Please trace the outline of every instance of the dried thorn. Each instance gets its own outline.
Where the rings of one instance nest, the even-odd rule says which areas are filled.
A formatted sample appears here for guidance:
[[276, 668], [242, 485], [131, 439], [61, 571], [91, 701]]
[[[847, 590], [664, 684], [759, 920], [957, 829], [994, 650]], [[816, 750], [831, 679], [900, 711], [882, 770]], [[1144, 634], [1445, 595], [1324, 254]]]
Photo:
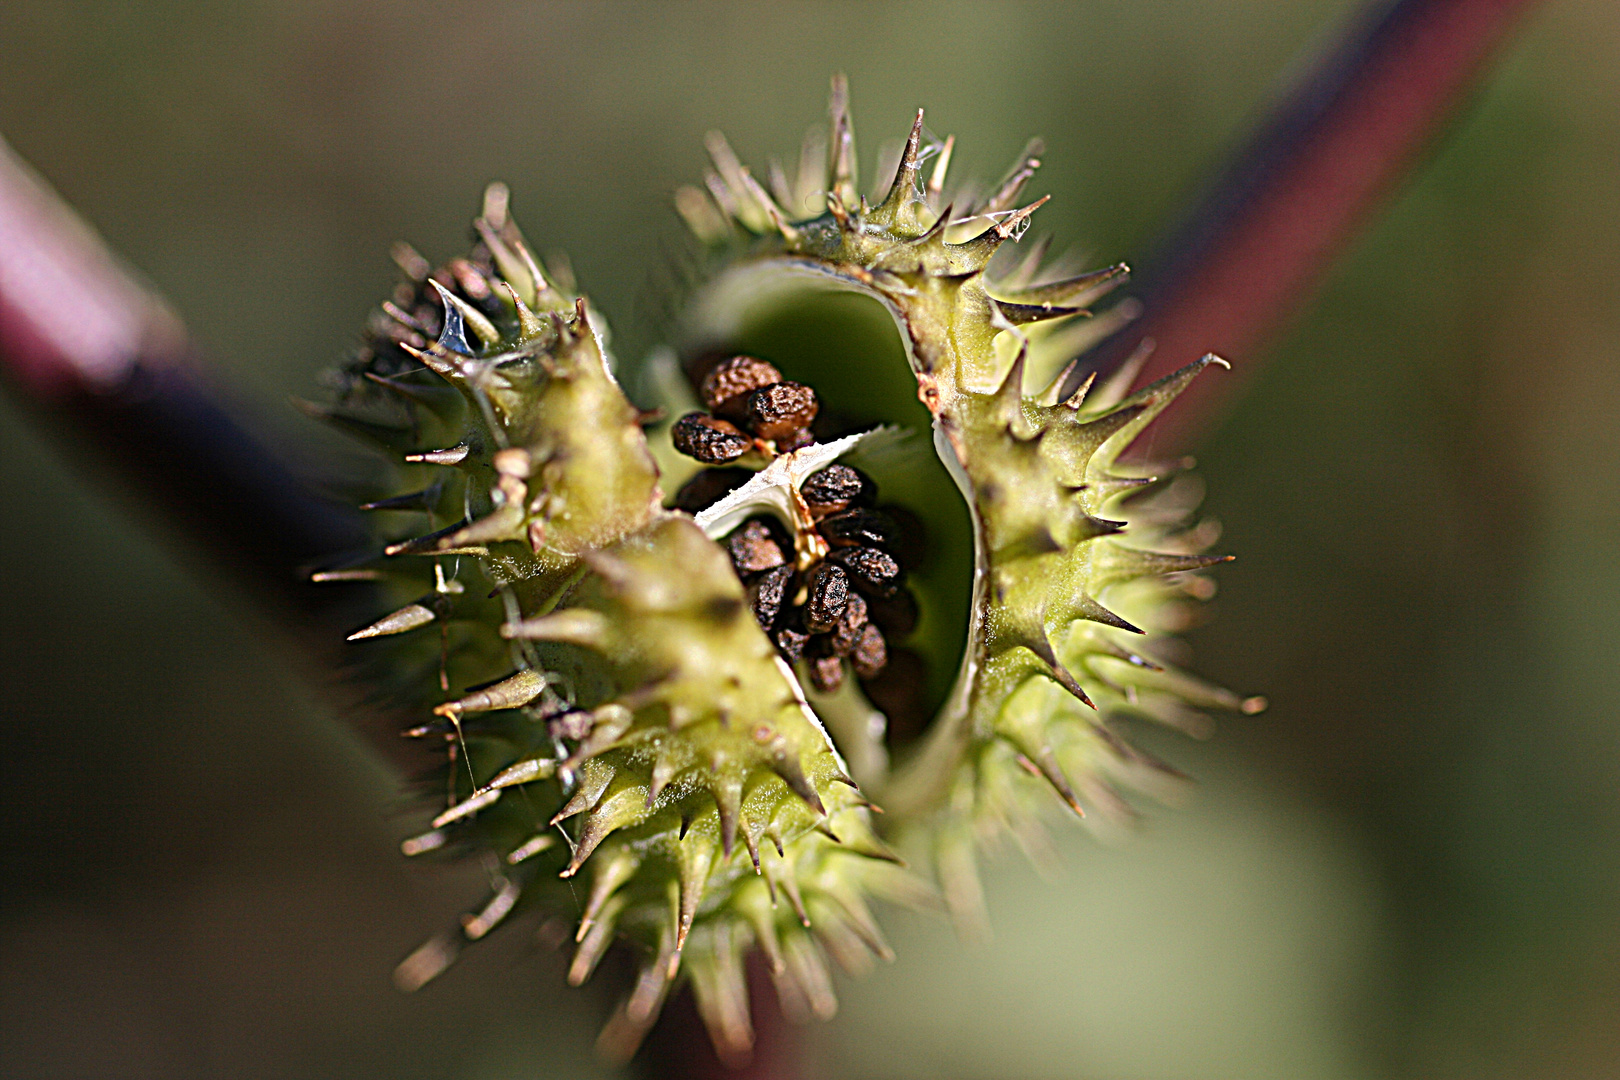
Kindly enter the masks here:
[[1123, 262], [1109, 267], [1053, 282], [1016, 289], [1008, 293], [1009, 299], [1028, 304], [1064, 304], [1093, 300], [1125, 283], [1129, 278], [1129, 266]]
[[558, 841], [555, 835], [547, 833], [536, 835], [507, 854], [506, 861], [509, 865], [516, 865], [546, 851], [555, 846]]
[[977, 212], [982, 215], [995, 214], [1011, 208], [1024, 186], [1041, 164], [1038, 155], [1044, 152], [1044, 144], [1038, 137], [1027, 142], [1025, 149], [991, 197]]
[[556, 771], [556, 761], [546, 758], [531, 758], [519, 762], [505, 769], [490, 780], [488, 787], [498, 789], [550, 778]]
[[919, 170], [918, 155], [921, 139], [924, 111], [919, 108], [903, 151], [890, 190], [876, 212], [892, 215], [915, 194], [916, 179]]
[[405, 455], [404, 461], [412, 463], [424, 463], [442, 465], [457, 465], [467, 457], [470, 451], [469, 447], [464, 444], [449, 448]]
[[843, 73], [837, 73], [832, 78], [829, 102], [830, 132], [828, 155], [827, 189], [830, 197], [836, 197], [841, 205], [848, 206], [856, 200], [857, 196], [854, 180], [857, 168], [853, 131], [848, 109], [848, 83]]
[[360, 505], [359, 509], [366, 511], [385, 510], [430, 511], [436, 505], [443, 486], [437, 483], [423, 490], [366, 503]]
[[424, 943], [414, 951], [396, 967], [393, 978], [396, 987], [405, 992], [414, 992], [441, 974], [453, 963], [460, 950], [460, 943], [447, 934], [440, 934]]
[[1085, 308], [1056, 306], [1051, 304], [1024, 304], [997, 300], [996, 304], [998, 309], [1006, 320], [1015, 326], [1044, 321], [1052, 321], [1077, 316], [1088, 316], [1092, 313]]
[[1016, 238], [1020, 232], [1020, 227], [1033, 213], [1050, 200], [1051, 195], [1045, 195], [1015, 212], [994, 227], [1001, 239]]
[[1070, 396], [1062, 402], [1063, 407], [1078, 412], [1096, 378], [1096, 372], [1090, 372]]
[[515, 623], [504, 624], [499, 628], [502, 638], [564, 642], [597, 649], [605, 648], [608, 632], [608, 619], [598, 611], [581, 608], [570, 608]]
[[384, 548], [384, 553], [389, 556], [432, 553], [440, 550], [440, 541], [451, 536], [470, 523], [464, 518], [459, 522], [423, 536], [389, 545]]
[[463, 916], [461, 921], [464, 935], [470, 940], [477, 940], [485, 936], [499, 924], [513, 908], [521, 894], [521, 885], [507, 878], [482, 910], [474, 915]]
[[452, 702], [443, 703], [433, 710], [436, 715], [454, 718], [468, 712], [479, 712], [518, 708], [531, 702], [542, 693], [547, 683], [545, 675], [532, 669], [523, 669], [495, 683]]
[[[1041, 749], [1032, 764], [1036, 774], [1046, 780], [1074, 813], [1082, 819], [1086, 816], [1073, 790], [1071, 783], [1060, 767], [1051, 748], [1048, 746]], [[1028, 763], [1028, 759], [1020, 754], [1020, 764]]]
[[431, 824], [436, 829], [470, 816], [498, 801], [502, 794], [500, 789], [486, 788], [443, 812], [434, 819]]
[[[948, 168], [950, 163], [954, 148], [954, 135], [948, 135], [941, 149], [927, 185], [927, 190], [930, 197], [937, 197], [942, 193]], [[949, 218], [948, 210], [940, 215], [942, 221]]]
[[432, 271], [432, 265], [413, 246], [403, 241], [398, 241], [393, 244], [390, 250], [390, 257], [405, 276], [417, 284], [424, 282]]
[[310, 579], [311, 583], [320, 583], [381, 580], [386, 576], [383, 571], [372, 569], [345, 569], [341, 570], [319, 571], [311, 574]]
[[346, 640], [353, 641], [402, 633], [418, 628], [434, 621], [437, 617], [432, 610], [419, 603], [412, 603], [349, 635]]
[[401, 851], [403, 855], [410, 857], [441, 848], [445, 845], [448, 839], [447, 833], [440, 829], [434, 829], [407, 839], [401, 842]]

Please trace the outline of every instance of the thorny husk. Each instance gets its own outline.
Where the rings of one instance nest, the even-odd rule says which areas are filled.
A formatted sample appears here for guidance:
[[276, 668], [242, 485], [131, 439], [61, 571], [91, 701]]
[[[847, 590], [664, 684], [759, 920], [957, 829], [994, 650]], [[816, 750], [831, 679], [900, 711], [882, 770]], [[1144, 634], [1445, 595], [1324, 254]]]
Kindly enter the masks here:
[[767, 190], [716, 135], [705, 188], [682, 188], [675, 202], [698, 241], [700, 273], [667, 350], [641, 369], [665, 420], [638, 410], [620, 389], [597, 316], [562, 269], [543, 269], [509, 215], [504, 187], [489, 188], [471, 253], [436, 270], [407, 247], [395, 251], [407, 280], [377, 314], [325, 417], [397, 456], [401, 490], [370, 504], [393, 542], [315, 577], [391, 581], [401, 606], [353, 635], [385, 653], [398, 693], [422, 703], [410, 735], [442, 744], [444, 809], [404, 851], [484, 852], [498, 868], [489, 901], [403, 961], [397, 981], [413, 989], [444, 970], [460, 948], [523, 910], [573, 924], [575, 984], [621, 939], [639, 953], [640, 973], [602, 1035], [607, 1053], [628, 1056], [684, 974], [722, 1056], [745, 1060], [752, 1042], [743, 955], [763, 950], [789, 1016], [830, 1016], [836, 1006], [826, 959], [854, 973], [889, 955], [868, 899], [945, 905], [969, 933], [984, 923], [975, 854], [1000, 832], [1034, 846], [1049, 806], [1127, 816], [1121, 785], [1159, 794], [1182, 777], [1119, 737], [1114, 721], [1134, 714], [1200, 733], [1206, 709], [1254, 711], [1261, 707], [1170, 666], [1165, 643], [1207, 592], [1213, 528], [1195, 522], [1196, 485], [1175, 466], [1124, 465], [1121, 453], [1213, 357], [1130, 394], [1131, 370], [1077, 385], [1070, 361], [1122, 314], [1084, 321], [1087, 306], [1123, 280], [1123, 266], [1064, 278], [1040, 269], [1043, 247], [990, 277], [1040, 202], [1017, 204], [1039, 162], [1035, 145], [983, 196], [947, 182], [952, 143], [925, 141], [920, 110], [885, 193], [872, 206], [857, 192], [854, 143], [841, 80], [835, 80], [830, 131], [808, 139], [795, 179], [773, 164]]

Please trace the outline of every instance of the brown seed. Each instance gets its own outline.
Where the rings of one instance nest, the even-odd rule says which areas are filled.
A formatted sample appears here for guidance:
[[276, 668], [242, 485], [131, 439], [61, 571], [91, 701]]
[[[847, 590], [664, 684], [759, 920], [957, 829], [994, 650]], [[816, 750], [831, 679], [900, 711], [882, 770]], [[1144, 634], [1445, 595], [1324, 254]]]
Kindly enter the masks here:
[[804, 610], [805, 628], [813, 633], [820, 633], [833, 629], [845, 612], [849, 594], [849, 576], [843, 568], [823, 561], [811, 571], [808, 582], [808, 597]]
[[751, 440], [730, 423], [697, 411], [686, 415], [676, 422], [671, 433], [673, 444], [679, 452], [706, 464], [723, 464], [740, 458], [751, 446]]
[[828, 561], [843, 567], [856, 585], [869, 594], [881, 597], [891, 596], [895, 592], [900, 571], [898, 562], [890, 555], [878, 549], [867, 547], [836, 548], [828, 557]]
[[919, 617], [916, 602], [907, 589], [899, 588], [887, 597], [870, 599], [867, 608], [867, 619], [881, 628], [889, 639], [903, 638], [915, 629]]
[[871, 479], [859, 471], [847, 465], [835, 464], [818, 471], [807, 478], [801, 488], [801, 494], [814, 515], [821, 516], [842, 512], [851, 506], [869, 504], [876, 496], [876, 486]]
[[747, 396], [745, 424], [760, 439], [775, 440], [787, 437], [807, 428], [814, 419], [819, 408], [819, 404], [815, 394], [807, 385], [789, 381], [783, 381], [753, 391]]
[[886, 641], [882, 633], [875, 625], [868, 623], [862, 632], [859, 640], [850, 657], [852, 665], [859, 676], [863, 678], [873, 678], [887, 665], [887, 652]]
[[734, 467], [706, 469], [699, 471], [677, 491], [674, 501], [675, 508], [694, 515], [719, 501], [754, 475], [750, 470]]
[[749, 584], [747, 591], [751, 608], [759, 624], [768, 631], [777, 621], [784, 601], [793, 582], [794, 574], [792, 567], [784, 565], [776, 567], [761, 574]]
[[789, 663], [797, 662], [802, 655], [810, 636], [798, 624], [798, 619], [790, 614], [779, 617], [785, 624], [780, 625], [773, 636], [778, 650]]
[[842, 683], [844, 675], [842, 659], [836, 655], [812, 660], [810, 664], [810, 680], [816, 690], [824, 694], [836, 693]]
[[859, 508], [823, 517], [817, 531], [834, 547], [867, 546], [887, 549], [896, 542], [899, 530], [892, 518], [882, 512]]
[[726, 542], [733, 565], [740, 576], [779, 567], [786, 561], [783, 552], [783, 547], [770, 523], [760, 517], [748, 520], [728, 537]]
[[844, 612], [830, 635], [830, 644], [834, 653], [841, 656], [846, 656], [856, 647], [863, 629], [868, 623], [868, 603], [858, 592], [850, 592]]
[[782, 382], [782, 373], [768, 362], [750, 356], [738, 355], [719, 363], [703, 378], [699, 391], [702, 401], [712, 413], [740, 422], [745, 418], [748, 395], [757, 389]]

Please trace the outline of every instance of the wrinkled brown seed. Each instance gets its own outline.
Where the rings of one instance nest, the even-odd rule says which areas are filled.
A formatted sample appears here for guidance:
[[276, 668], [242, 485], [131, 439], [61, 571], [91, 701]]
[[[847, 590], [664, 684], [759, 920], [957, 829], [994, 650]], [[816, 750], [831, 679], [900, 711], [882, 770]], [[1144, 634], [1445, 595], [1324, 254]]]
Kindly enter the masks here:
[[810, 662], [810, 679], [816, 690], [826, 695], [838, 690], [843, 681], [843, 660], [835, 655], [815, 659]]
[[674, 501], [675, 508], [694, 515], [719, 501], [754, 475], [750, 470], [734, 467], [706, 469], [699, 471], [677, 491]]
[[856, 646], [850, 656], [851, 663], [857, 674], [863, 678], [873, 678], [887, 665], [887, 651], [885, 638], [882, 633], [875, 625], [868, 623], [863, 630]]
[[732, 562], [740, 576], [779, 567], [786, 561], [782, 545], [772, 524], [761, 518], [754, 518], [747, 521], [730, 535], [726, 542]]
[[699, 390], [701, 398], [711, 412], [735, 421], [743, 421], [746, 411], [748, 395], [757, 389], [782, 382], [782, 373], [767, 362], [750, 356], [738, 355], [719, 363], [703, 379]]
[[843, 567], [857, 586], [869, 593], [881, 597], [892, 596], [895, 590], [901, 568], [894, 557], [878, 549], [867, 547], [838, 548], [829, 554], [828, 561]]
[[850, 589], [849, 576], [842, 567], [823, 561], [810, 572], [808, 583], [808, 596], [804, 609], [805, 628], [814, 634], [834, 629], [845, 612]]
[[747, 396], [745, 424], [759, 438], [769, 440], [781, 439], [806, 429], [815, 418], [819, 405], [815, 393], [806, 385], [789, 381], [783, 381], [753, 391]]
[[809, 476], [801, 487], [801, 494], [813, 514], [819, 517], [839, 513], [854, 505], [866, 505], [876, 497], [876, 485], [863, 473], [847, 465], [833, 464]]
[[748, 585], [747, 591], [751, 608], [759, 624], [768, 631], [777, 620], [794, 578], [794, 572], [792, 566], [782, 565], [762, 573]]
[[751, 447], [751, 440], [730, 423], [695, 411], [680, 418], [673, 427], [671, 435], [674, 446], [679, 452], [706, 464], [723, 464], [740, 458]]
[[773, 635], [777, 648], [789, 663], [794, 663], [800, 660], [810, 636], [801, 628], [790, 623], [780, 626]]
[[857, 508], [824, 517], [816, 530], [834, 547], [847, 547], [858, 546], [888, 548], [896, 542], [898, 529], [893, 519], [881, 512], [862, 508]]
[[851, 591], [848, 596], [844, 612], [830, 634], [831, 649], [838, 655], [847, 655], [856, 647], [863, 629], [868, 623], [868, 606], [866, 600], [857, 592]]

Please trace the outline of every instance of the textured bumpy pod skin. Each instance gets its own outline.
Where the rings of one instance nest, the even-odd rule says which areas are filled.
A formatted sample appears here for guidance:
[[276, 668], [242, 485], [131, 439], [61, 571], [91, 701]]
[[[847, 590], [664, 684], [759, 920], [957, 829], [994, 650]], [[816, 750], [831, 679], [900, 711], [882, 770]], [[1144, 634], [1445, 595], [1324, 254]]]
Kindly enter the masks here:
[[[677, 345], [645, 366], [646, 385], [673, 420], [718, 357], [753, 352], [729, 377], [755, 396], [704, 390], [748, 431], [700, 413], [654, 429], [618, 387], [596, 317], [563, 273], [544, 272], [507, 214], [504, 188], [489, 189], [472, 254], [436, 271], [407, 248], [395, 253], [409, 279], [376, 316], [326, 418], [401, 457], [409, 491], [368, 505], [397, 523], [398, 540], [316, 578], [389, 580], [401, 606], [357, 633], [424, 715], [412, 735], [443, 741], [445, 809], [405, 852], [486, 851], [500, 866], [489, 902], [401, 964], [398, 982], [412, 988], [440, 973], [459, 949], [522, 908], [577, 919], [570, 981], [583, 982], [616, 939], [637, 946], [641, 972], [602, 1035], [609, 1054], [631, 1052], [684, 972], [720, 1053], [740, 1061], [752, 1046], [743, 958], [751, 948], [764, 953], [790, 1016], [829, 1016], [835, 1007], [826, 958], [855, 973], [888, 954], [867, 899], [930, 903], [933, 886], [899, 866], [889, 841], [929, 873], [964, 930], [983, 925], [975, 851], [1002, 829], [1031, 846], [1054, 793], [1076, 812], [1126, 813], [1116, 783], [1157, 791], [1180, 775], [1126, 744], [1110, 722], [1132, 712], [1196, 730], [1202, 710], [1260, 708], [1169, 666], [1162, 637], [1183, 623], [1185, 602], [1206, 595], [1211, 529], [1188, 523], [1196, 500], [1186, 479], [1119, 461], [1134, 438], [1213, 357], [1130, 395], [1128, 371], [1100, 387], [1074, 386], [1066, 362], [1086, 344], [1081, 307], [1122, 280], [1123, 268], [1043, 282], [1037, 254], [992, 283], [991, 258], [1022, 233], [1035, 206], [1013, 207], [1038, 162], [1031, 151], [990, 195], [958, 213], [943, 197], [951, 143], [924, 146], [921, 113], [875, 208], [854, 191], [854, 146], [841, 83], [835, 83], [831, 139], [809, 143], [796, 183], [773, 166], [769, 193], [715, 135], [707, 190], [682, 189], [676, 203], [701, 243], [703, 270], [682, 311]], [[893, 502], [853, 513], [815, 503], [805, 483], [838, 462], [867, 470]], [[695, 472], [671, 447], [743, 469], [705, 495], [701, 476], [664, 509], [662, 490]], [[878, 622], [918, 667], [886, 684]], [[778, 605], [797, 605], [822, 647], [784, 625]], [[898, 560], [879, 549], [926, 534]], [[859, 312], [828, 296], [882, 306]]]

